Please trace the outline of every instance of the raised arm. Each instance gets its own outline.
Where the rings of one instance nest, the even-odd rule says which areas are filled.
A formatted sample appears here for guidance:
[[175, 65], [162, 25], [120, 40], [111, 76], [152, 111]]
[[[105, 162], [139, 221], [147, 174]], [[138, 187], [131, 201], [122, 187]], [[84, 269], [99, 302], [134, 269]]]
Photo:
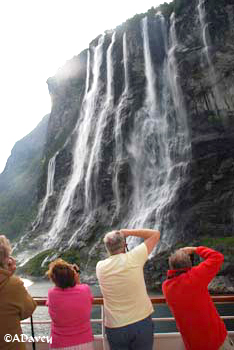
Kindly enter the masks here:
[[181, 249], [185, 251], [187, 254], [195, 253], [201, 257], [205, 260], [199, 264], [199, 265], [192, 268], [191, 274], [193, 279], [198, 282], [198, 284], [207, 286], [219, 271], [224, 260], [224, 255], [210, 248], [209, 248], [202, 246], [198, 246], [200, 247], [186, 247]]
[[150, 254], [159, 241], [160, 237], [160, 233], [158, 230], [144, 229], [121, 229], [120, 232], [125, 236], [123, 237], [133, 236], [143, 238], [148, 251], [148, 254]]

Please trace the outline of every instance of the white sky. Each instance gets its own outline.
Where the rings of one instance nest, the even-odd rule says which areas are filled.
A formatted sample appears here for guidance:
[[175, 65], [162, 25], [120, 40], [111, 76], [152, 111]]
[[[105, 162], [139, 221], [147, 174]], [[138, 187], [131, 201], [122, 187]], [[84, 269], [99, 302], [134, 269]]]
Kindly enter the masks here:
[[55, 74], [58, 68], [63, 65], [66, 61], [88, 47], [89, 42], [106, 30], [114, 28], [137, 13], [145, 12], [152, 6], [156, 7], [165, 0], [51, 0], [6, 0], [0, 2], [0, 97], [0, 174], [3, 170], [7, 160], [15, 143], [34, 129], [43, 117], [50, 112], [50, 98], [47, 87], [46, 80]]

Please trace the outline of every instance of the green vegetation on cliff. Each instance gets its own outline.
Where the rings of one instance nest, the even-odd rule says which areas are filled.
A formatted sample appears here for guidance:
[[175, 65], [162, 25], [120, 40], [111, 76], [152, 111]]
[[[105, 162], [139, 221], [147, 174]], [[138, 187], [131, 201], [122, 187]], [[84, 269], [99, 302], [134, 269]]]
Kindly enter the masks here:
[[[48, 269], [49, 263], [54, 260], [58, 258], [60, 258], [72, 264], [74, 263], [79, 264], [80, 260], [79, 254], [77, 250], [73, 249], [68, 250], [64, 252], [58, 252], [52, 249], [50, 249], [42, 252], [38, 254], [32, 258], [23, 266], [18, 268], [17, 271], [18, 274], [24, 274], [30, 276], [37, 277], [41, 277], [45, 275], [45, 273]], [[46, 258], [46, 260], [43, 264], [43, 262]]]
[[202, 237], [200, 241], [199, 241], [201, 245], [211, 247], [216, 247], [216, 248], [220, 246], [223, 247], [227, 248], [229, 247], [233, 249], [234, 249], [234, 238], [233, 236], [221, 237], [213, 237], [206, 236]]
[[46, 132], [49, 116], [47, 114], [32, 132], [16, 143], [7, 162], [7, 164], [2, 174], [0, 174], [0, 231], [8, 236], [11, 240], [16, 238], [23, 234], [28, 224], [35, 218], [37, 210], [37, 182], [42, 169], [41, 164], [42, 152], [44, 147]]

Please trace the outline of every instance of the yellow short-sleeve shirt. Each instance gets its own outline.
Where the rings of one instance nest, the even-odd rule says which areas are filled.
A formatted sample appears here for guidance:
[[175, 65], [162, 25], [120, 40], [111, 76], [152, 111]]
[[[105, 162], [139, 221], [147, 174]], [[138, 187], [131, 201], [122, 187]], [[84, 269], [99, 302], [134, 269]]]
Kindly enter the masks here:
[[105, 326], [112, 328], [120, 327], [137, 322], [149, 316], [153, 311], [153, 307], [147, 292], [144, 279], [143, 267], [148, 258], [148, 252], [145, 243], [142, 243], [129, 252], [113, 255], [106, 259], [97, 263], [96, 270], [97, 276], [104, 299], [105, 319]]

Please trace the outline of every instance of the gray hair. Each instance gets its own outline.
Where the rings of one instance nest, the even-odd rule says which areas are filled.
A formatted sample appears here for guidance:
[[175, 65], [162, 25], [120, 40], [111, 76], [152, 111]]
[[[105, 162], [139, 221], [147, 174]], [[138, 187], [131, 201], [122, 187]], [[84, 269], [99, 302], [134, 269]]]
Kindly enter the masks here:
[[3, 268], [5, 267], [6, 260], [10, 255], [12, 250], [10, 242], [6, 237], [5, 235], [0, 235], [0, 267]]
[[180, 250], [176, 250], [169, 258], [169, 265], [170, 269], [176, 269], [192, 267], [192, 263], [189, 255], [183, 251], [179, 249]]
[[125, 239], [123, 235], [120, 231], [111, 231], [106, 234], [103, 240], [107, 251], [108, 251], [110, 255], [118, 254], [123, 252], [125, 245]]

